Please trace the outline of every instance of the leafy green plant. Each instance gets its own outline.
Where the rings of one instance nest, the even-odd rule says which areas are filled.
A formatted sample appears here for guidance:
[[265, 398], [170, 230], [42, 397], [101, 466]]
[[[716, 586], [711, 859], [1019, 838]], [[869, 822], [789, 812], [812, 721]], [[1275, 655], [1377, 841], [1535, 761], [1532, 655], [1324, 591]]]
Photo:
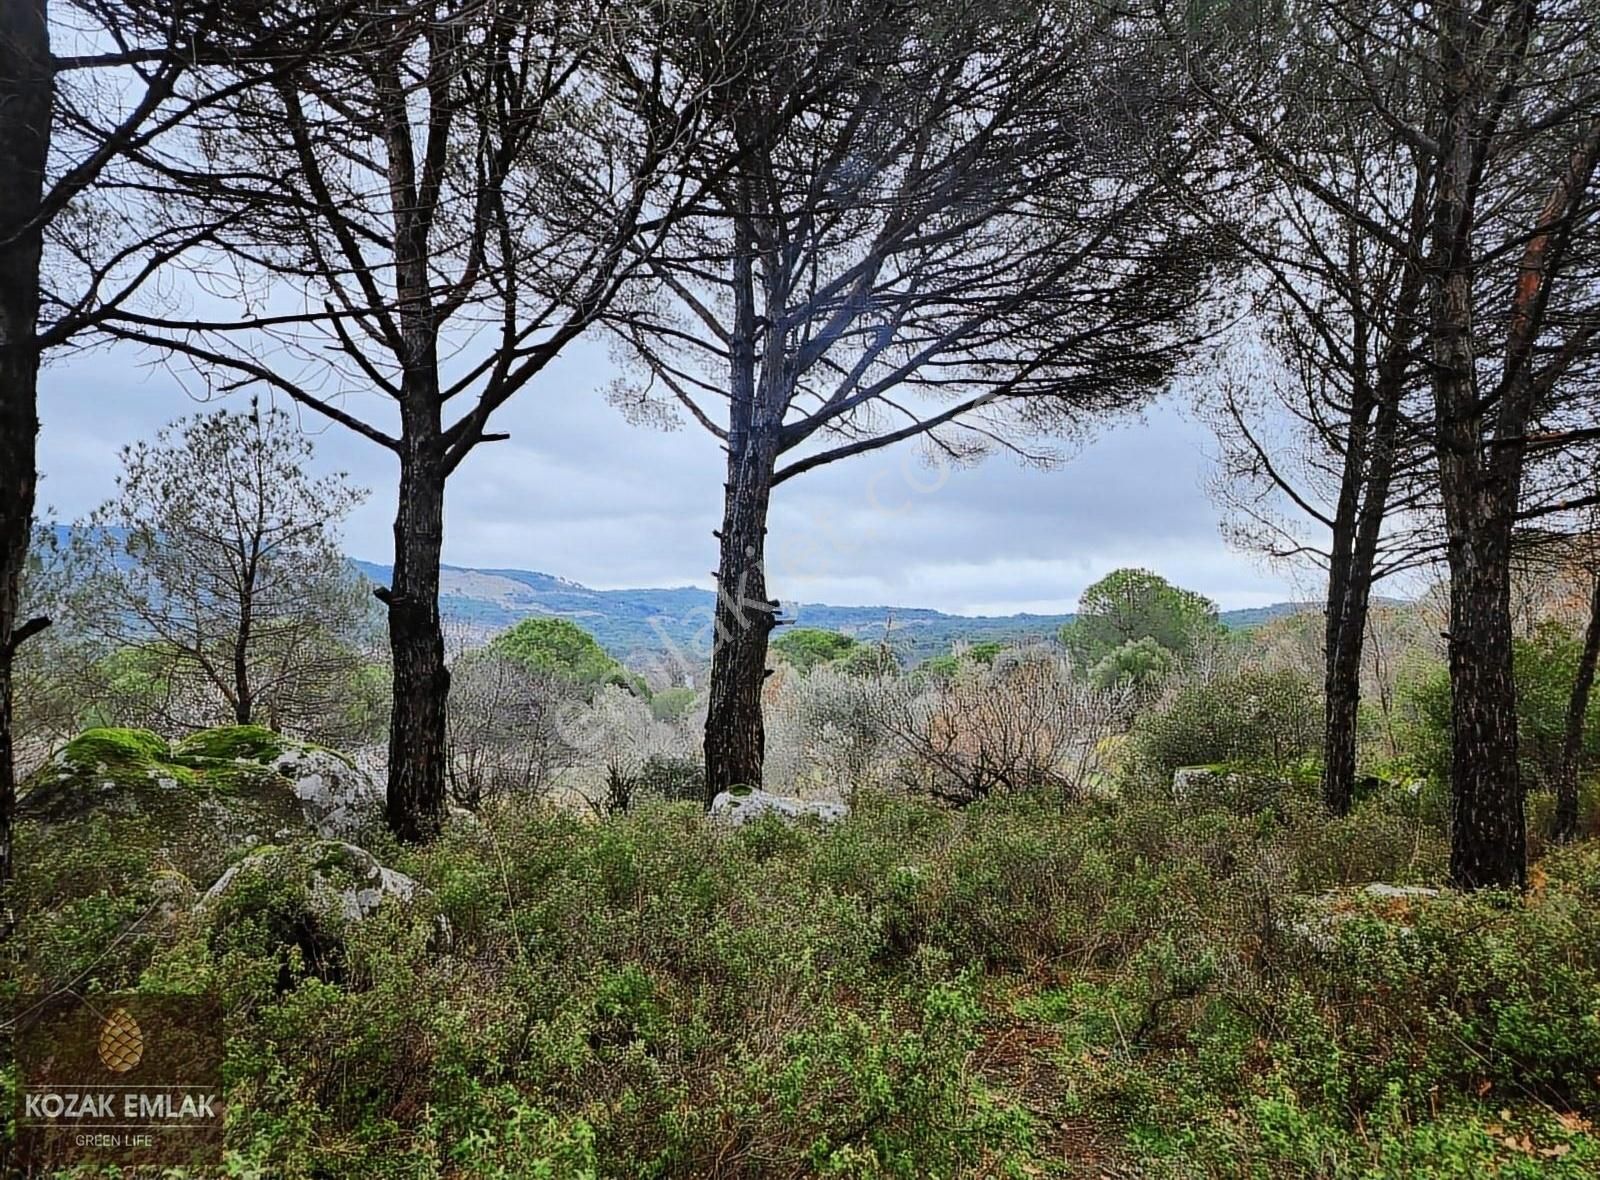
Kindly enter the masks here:
[[1143, 773], [1164, 784], [1179, 767], [1222, 764], [1249, 764], [1276, 771], [1287, 769], [1318, 749], [1322, 723], [1320, 702], [1315, 688], [1293, 671], [1244, 671], [1183, 686], [1143, 715], [1133, 728], [1135, 762]]
[[1175, 586], [1157, 574], [1142, 569], [1119, 569], [1087, 588], [1080, 597], [1076, 619], [1062, 628], [1061, 639], [1079, 667], [1090, 670], [1126, 643], [1149, 639], [1160, 648], [1176, 656], [1184, 657], [1223, 632], [1216, 605], [1201, 595]]
[[[1529, 786], [1547, 786], [1556, 768], [1564, 738], [1566, 717], [1581, 650], [1581, 639], [1559, 623], [1547, 620], [1529, 636], [1514, 641], [1514, 671], [1517, 693], [1518, 754]], [[1448, 777], [1451, 753], [1449, 670], [1439, 661], [1415, 659], [1402, 670], [1398, 693], [1405, 746], [1422, 769], [1441, 780]], [[1600, 694], [1591, 697], [1580, 757], [1581, 772], [1600, 767]]]
[[[1436, 886], [1446, 872], [1442, 817], [1399, 791], [1375, 791], [1335, 821], [1308, 794], [1265, 812], [1141, 792], [1063, 807], [1052, 793], [1019, 791], [951, 810], [920, 799], [860, 792], [848, 818], [827, 828], [766, 821], [727, 831], [692, 804], [649, 803], [603, 819], [512, 800], [424, 846], [373, 849], [428, 892], [342, 925], [334, 964], [269, 881], [232, 894], [222, 924], [175, 920], [133, 958], [105, 957], [89, 984], [214, 991], [227, 1011], [228, 1164], [236, 1175], [412, 1180], [452, 1177], [1032, 1176], [1088, 1156], [1111, 1174], [1187, 1177], [1589, 1177], [1600, 1160], [1600, 1077], [1600, 847], [1580, 842], [1543, 857], [1527, 897], [1362, 891], [1368, 881]], [[82, 971], [131, 919], [107, 889], [75, 905], [28, 917], [29, 970]], [[104, 842], [73, 853], [84, 873], [116, 851]], [[114, 735], [102, 751], [139, 750], [139, 735]]]
[[628, 688], [639, 696], [648, 697], [649, 693], [642, 680], [626, 671], [588, 632], [569, 620], [560, 618], [527, 618], [494, 638], [488, 646], [490, 652], [515, 661], [531, 670], [552, 673], [576, 685], [589, 688], [612, 684]]
[[801, 672], [808, 672], [819, 665], [846, 657], [856, 650], [859, 644], [854, 638], [837, 632], [802, 627], [785, 630], [770, 643], [771, 650]]

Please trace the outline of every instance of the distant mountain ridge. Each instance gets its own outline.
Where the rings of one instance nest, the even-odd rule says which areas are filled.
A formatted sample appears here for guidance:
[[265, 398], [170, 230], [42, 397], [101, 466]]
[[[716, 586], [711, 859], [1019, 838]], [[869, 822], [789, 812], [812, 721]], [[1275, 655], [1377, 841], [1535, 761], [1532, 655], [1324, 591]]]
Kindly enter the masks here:
[[[584, 627], [613, 655], [625, 661], [676, 648], [692, 655], [707, 655], [715, 594], [697, 587], [596, 590], [564, 578], [536, 571], [443, 566], [441, 573], [441, 611], [447, 621], [489, 635], [531, 616], [564, 617]], [[783, 602], [783, 616], [798, 625], [840, 632], [864, 641], [887, 640], [903, 657], [914, 660], [945, 652], [954, 642], [1046, 640], [1075, 615], [957, 616], [926, 608], [891, 606], [843, 607], [823, 604]], [[1247, 628], [1314, 607], [1304, 603], [1282, 603], [1221, 613], [1222, 622], [1231, 627]], [[388, 585], [392, 566], [356, 560], [352, 564], [373, 582]]]
[[[520, 569], [445, 566], [441, 569], [441, 611], [446, 621], [482, 641], [527, 617], [565, 617], [586, 628], [616, 659], [635, 663], [650, 655], [678, 649], [692, 658], [708, 658], [715, 594], [697, 587], [597, 590], [555, 575]], [[1074, 614], [1019, 614], [1007, 616], [958, 616], [931, 609], [894, 606], [849, 607], [783, 602], [783, 617], [803, 626], [839, 632], [867, 642], [887, 641], [904, 659], [915, 661], [948, 651], [953, 643], [992, 640], [1010, 643], [1051, 639]], [[1220, 613], [1223, 624], [1236, 629], [1255, 627], [1284, 616], [1321, 609], [1320, 604], [1284, 602]], [[372, 582], [388, 585], [393, 566], [353, 559], [351, 565]], [[66, 546], [73, 534], [72, 525], [53, 525], [56, 543]]]

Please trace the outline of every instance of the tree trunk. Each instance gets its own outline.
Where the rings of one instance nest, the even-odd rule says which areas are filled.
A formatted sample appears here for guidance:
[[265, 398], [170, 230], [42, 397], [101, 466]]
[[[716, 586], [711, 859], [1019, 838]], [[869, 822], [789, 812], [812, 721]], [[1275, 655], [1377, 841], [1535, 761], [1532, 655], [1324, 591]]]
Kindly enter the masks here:
[[[730, 405], [724, 511], [720, 533], [712, 664], [705, 738], [706, 804], [720, 791], [736, 786], [761, 786], [765, 741], [761, 697], [765, 680], [768, 640], [776, 622], [777, 601], [768, 600], [764, 571], [766, 523], [783, 419], [782, 350], [766, 340], [769, 357], [758, 358], [758, 286], [755, 263], [759, 248], [754, 201], [746, 184], [739, 187], [740, 217], [734, 221], [735, 249], [732, 271], [733, 319], [730, 343]], [[768, 288], [764, 293], [768, 326], [780, 320], [780, 299]], [[778, 273], [770, 260], [764, 275]]]
[[[46, 0], [0, 0], [0, 172], [0, 886], [13, 879], [12, 829], [16, 803], [12, 668], [16, 647], [37, 624], [25, 624], [19, 619], [21, 580], [28, 553], [36, 491], [37, 383], [38, 364], [37, 331], [42, 234], [39, 226], [30, 224], [40, 210], [51, 123], [52, 82]], [[0, 934], [9, 930], [9, 919], [0, 914]]]
[[393, 687], [386, 809], [389, 826], [402, 841], [423, 842], [438, 834], [445, 815], [446, 779], [446, 718], [449, 684], [438, 604], [443, 528], [443, 506], [446, 473], [438, 441], [436, 400], [432, 412], [435, 429], [415, 429], [408, 421], [406, 448], [402, 454], [398, 509], [394, 525], [395, 557], [391, 587], [379, 596], [387, 605], [393, 667]]
[[1490, 478], [1482, 459], [1483, 428], [1471, 341], [1471, 275], [1465, 267], [1451, 269], [1437, 285], [1434, 354], [1438, 466], [1446, 529], [1450, 589], [1449, 660], [1452, 704], [1451, 717], [1451, 879], [1459, 888], [1523, 888], [1526, 880], [1526, 845], [1523, 788], [1520, 780], [1510, 605], [1510, 561], [1517, 483]]
[[1328, 631], [1329, 646], [1325, 654], [1325, 715], [1323, 789], [1325, 805], [1333, 815], [1347, 815], [1353, 803], [1357, 763], [1357, 735], [1359, 711], [1361, 638], [1351, 633], [1352, 622], [1342, 601], [1337, 603], [1330, 594], [1329, 612], [1339, 612], [1337, 620], [1330, 620]]
[[1325, 621], [1324, 660], [1324, 744], [1323, 793], [1325, 805], [1333, 815], [1346, 815], [1352, 806], [1355, 779], [1359, 688], [1360, 635], [1351, 638], [1349, 620], [1356, 526], [1366, 474], [1366, 454], [1371, 402], [1363, 389], [1352, 406], [1339, 495], [1332, 528]]
[[244, 725], [251, 724], [253, 711], [253, 694], [250, 682], [249, 657], [249, 648], [252, 632], [252, 617], [251, 596], [248, 590], [241, 596], [241, 617], [238, 631], [235, 637], [233, 656], [234, 702], [235, 724]]
[[767, 642], [776, 623], [777, 601], [769, 600], [763, 571], [766, 525], [775, 457], [767, 446], [747, 447], [742, 460], [730, 459], [721, 532], [714, 642], [705, 743], [707, 803], [718, 792], [737, 785], [761, 786], [765, 743], [761, 698], [766, 673]]
[[1402, 355], [1406, 345], [1398, 338], [1392, 345], [1379, 376], [1379, 406], [1359, 481], [1363, 485], [1353, 534], [1343, 555], [1346, 568], [1337, 583], [1339, 595], [1336, 605], [1333, 593], [1334, 580], [1330, 578], [1329, 612], [1338, 611], [1338, 627], [1329, 626], [1330, 644], [1326, 654], [1326, 715], [1324, 789], [1325, 801], [1333, 814], [1346, 814], [1353, 801], [1356, 771], [1361, 668], [1379, 545], [1397, 458], [1404, 376]]
[[1579, 766], [1591, 692], [1600, 656], [1600, 578], [1597, 578], [1592, 594], [1583, 647], [1573, 687], [1570, 694], [1560, 762], [1556, 778], [1556, 803], [1551, 832], [1552, 838], [1558, 841], [1572, 840], [1578, 833]]
[[[1333, 814], [1345, 815], [1353, 802], [1356, 772], [1361, 666], [1379, 546], [1397, 461], [1408, 360], [1415, 332], [1412, 320], [1423, 289], [1420, 272], [1408, 266], [1397, 301], [1390, 336], [1378, 365], [1375, 393], [1368, 406], [1352, 406], [1352, 432], [1346, 448], [1342, 493], [1336, 516], [1331, 554], [1325, 674], [1324, 801]], [[1425, 187], [1419, 185], [1414, 211], [1414, 236], [1420, 235]], [[1369, 433], [1364, 422], [1371, 405], [1377, 406]]]
[[[1521, 446], [1508, 445], [1486, 458], [1485, 406], [1478, 379], [1473, 284], [1476, 261], [1473, 237], [1482, 143], [1492, 130], [1478, 122], [1482, 63], [1476, 60], [1477, 31], [1467, 5], [1458, 1], [1439, 5], [1439, 70], [1445, 94], [1433, 204], [1429, 275], [1429, 337], [1435, 410], [1435, 442], [1450, 575], [1449, 661], [1451, 684], [1451, 881], [1460, 888], [1524, 888], [1526, 881], [1526, 838], [1523, 789], [1519, 774], [1510, 606], [1511, 537], [1521, 484]], [[1502, 439], [1518, 438], [1526, 427], [1526, 382], [1500, 392], [1497, 423]], [[1501, 47], [1510, 61], [1525, 49], [1532, 8], [1524, 2], [1512, 22], [1522, 38]], [[1530, 298], [1540, 287], [1519, 282], [1518, 299]]]
[[1467, 563], [1452, 561], [1450, 664], [1452, 691], [1452, 825], [1451, 878], [1460, 888], [1522, 888], [1526, 881], [1526, 843], [1523, 793], [1519, 775], [1515, 693], [1509, 603], [1509, 578], [1502, 574], [1507, 563], [1489, 554], [1489, 560]]

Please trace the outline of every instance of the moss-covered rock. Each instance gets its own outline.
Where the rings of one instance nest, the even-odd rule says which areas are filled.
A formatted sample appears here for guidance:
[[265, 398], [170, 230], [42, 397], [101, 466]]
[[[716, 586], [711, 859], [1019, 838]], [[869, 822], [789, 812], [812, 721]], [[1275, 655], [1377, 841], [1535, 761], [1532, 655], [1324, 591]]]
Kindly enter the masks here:
[[381, 865], [372, 854], [355, 845], [333, 840], [317, 840], [257, 849], [223, 874], [196, 904], [195, 912], [210, 947], [218, 954], [240, 952], [255, 958], [283, 956], [286, 969], [300, 968], [328, 980], [342, 976], [345, 940], [351, 925], [373, 916], [386, 904], [407, 904], [426, 893], [412, 878]]
[[[127, 889], [159, 869], [174, 869], [201, 886], [215, 879], [235, 856], [264, 841], [306, 830], [306, 822], [290, 783], [271, 768], [185, 755], [147, 730], [90, 729], [69, 742], [22, 785], [19, 802], [18, 859], [25, 895], [44, 904], [99, 891]], [[91, 847], [106, 853], [103, 873], [72, 853]]]
[[289, 746], [297, 744], [260, 725], [230, 725], [199, 731], [181, 740], [174, 748], [179, 757], [218, 761], [246, 761], [264, 765], [272, 762]]
[[16, 834], [18, 943], [29, 951], [21, 973], [40, 986], [69, 978], [106, 989], [132, 986], [153, 953], [188, 918], [196, 897], [236, 862], [262, 845], [349, 836], [382, 822], [382, 791], [342, 756], [250, 725], [203, 731], [174, 744], [147, 730], [94, 728], [77, 735], [21, 785]]
[[86, 764], [93, 762], [109, 765], [135, 765], [146, 761], [165, 757], [168, 753], [166, 740], [148, 730], [129, 728], [92, 728], [85, 731], [67, 743], [61, 754], [64, 761]]
[[18, 853], [23, 898], [35, 905], [49, 906], [77, 896], [134, 889], [159, 870], [179, 871], [200, 889], [210, 884], [239, 856], [263, 843], [310, 835], [346, 837], [381, 818], [382, 791], [366, 776], [338, 754], [282, 737], [258, 726], [232, 726], [196, 733], [173, 746], [148, 730], [93, 728], [72, 739], [22, 785], [19, 802]]

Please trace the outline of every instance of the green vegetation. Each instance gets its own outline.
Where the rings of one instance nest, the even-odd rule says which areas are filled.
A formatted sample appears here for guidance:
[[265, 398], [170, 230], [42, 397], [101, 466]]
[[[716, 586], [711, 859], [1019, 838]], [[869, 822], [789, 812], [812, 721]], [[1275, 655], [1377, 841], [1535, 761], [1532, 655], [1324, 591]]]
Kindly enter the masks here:
[[[216, 1003], [227, 1152], [216, 1173], [240, 1180], [1557, 1180], [1600, 1178], [1600, 4], [8, 5], [0, 15], [0, 1048], [57, 996], [104, 1020], [98, 1056], [111, 1073], [139, 1068], [136, 1028], [118, 992], [204, 997]], [[1326, 590], [1293, 617], [1239, 634], [1211, 599], [1124, 567], [1086, 588], [1073, 617], [786, 605], [776, 597], [820, 580], [861, 586], [874, 556], [947, 596], [1046, 602], [1068, 589], [1019, 585], [1030, 569], [1071, 573], [1053, 494], [1073, 489], [995, 487], [964, 511], [946, 477], [995, 453], [1047, 467], [1182, 393], [1217, 438], [1209, 482], [1230, 544], [1312, 570]], [[442, 570], [447, 481], [504, 428], [512, 398], [600, 385], [629, 423], [673, 428], [681, 419], [714, 440], [627, 475], [598, 498], [619, 511], [589, 545], [646, 544], [636, 501], [691, 464], [669, 511], [719, 508], [713, 590], [594, 591], [518, 570]], [[138, 345], [190, 369], [206, 393], [249, 396], [120, 445], [112, 495], [30, 555], [40, 489], [39, 363], [55, 348]], [[302, 411], [393, 455], [393, 567], [369, 587], [340, 552], [339, 527], [367, 495], [318, 465]], [[1101, 495], [1150, 520], [1090, 542], [1095, 553], [1187, 528], [1150, 477], [1172, 440], [1100, 474]], [[587, 477], [620, 453], [593, 425], [541, 412], [541, 440]], [[27, 1063], [0, 1054], [0, 1174], [48, 1170], [12, 1153]], [[144, 1117], [154, 1074], [184, 1064], [163, 1020], [117, 1117]], [[52, 1147], [100, 1149], [136, 1122], [46, 1128]], [[481, 470], [480, 506], [522, 495], [515, 459]], [[846, 461], [798, 522], [790, 481]], [[489, 644], [446, 661], [445, 611]], [[1424, 596], [1393, 610], [1374, 595], [1401, 580]]]
[[620, 671], [620, 665], [604, 651], [586, 631], [566, 619], [537, 618], [525, 620], [497, 637], [490, 644], [491, 650], [531, 668], [555, 673], [581, 683], [601, 684]]
[[94, 767], [100, 764], [111, 770], [140, 771], [150, 766], [169, 761], [168, 743], [158, 735], [149, 731], [135, 728], [99, 727], [84, 731], [63, 748], [61, 757], [64, 763], [74, 767]]
[[[163, 895], [163, 873], [173, 874], [189, 891], [209, 885], [233, 859], [269, 839], [307, 834], [308, 824], [291, 775], [273, 765], [286, 753], [314, 753], [326, 759], [341, 757], [283, 737], [258, 726], [229, 726], [197, 732], [175, 743], [144, 729], [94, 728], [77, 735], [23, 782], [19, 802], [19, 874], [15, 898], [24, 939], [71, 928], [86, 912], [138, 913]], [[93, 945], [80, 948], [90, 960], [99, 952]], [[313, 772], [327, 775], [325, 759]]]
[[852, 676], [867, 677], [894, 675], [900, 671], [900, 664], [895, 654], [888, 646], [881, 644], [859, 644], [835, 663], [840, 670]]
[[698, 695], [695, 689], [684, 687], [670, 687], [654, 693], [651, 698], [651, 713], [657, 720], [676, 721], [687, 717], [695, 703]]
[[175, 753], [181, 758], [223, 760], [242, 760], [264, 764], [269, 763], [281, 753], [284, 747], [283, 739], [270, 730], [260, 725], [235, 725], [202, 730], [183, 739], [175, 746]]
[[1141, 569], [1120, 569], [1109, 574], [1082, 592], [1076, 619], [1061, 629], [1061, 640], [1081, 667], [1091, 670], [1129, 643], [1148, 639], [1175, 657], [1185, 656], [1224, 632], [1216, 605], [1204, 596], [1175, 586], [1157, 574]]
[[84, 678], [89, 695], [105, 698], [89, 711], [98, 715], [95, 720], [111, 723], [156, 715], [172, 694], [172, 669], [176, 662], [176, 653], [154, 644], [140, 647], [119, 647], [93, 661]]
[[[959, 811], [887, 797], [862, 797], [852, 818], [832, 829], [765, 823], [718, 831], [691, 806], [655, 807], [593, 823], [549, 808], [508, 807], [421, 850], [378, 850], [430, 891], [331, 932], [308, 920], [301, 877], [255, 871], [166, 941], [116, 946], [104, 973], [130, 972], [146, 990], [216, 989], [228, 1011], [229, 1167], [235, 1174], [344, 1177], [1061, 1176], [1093, 1175], [1394, 1177], [1588, 1177], [1600, 1163], [1599, 1113], [1600, 847], [1578, 846], [1547, 857], [1530, 896], [1369, 897], [1342, 887], [1363, 881], [1436, 882], [1444, 868], [1443, 832], [1392, 798], [1366, 800], [1345, 820], [1324, 819], [1310, 796], [1278, 815], [1164, 803], [1131, 784], [1128, 798], [1062, 811], [1052, 795], [997, 797]], [[311, 844], [317, 875], [350, 875]]]
[[592, 635], [569, 620], [557, 618], [530, 618], [522, 621], [495, 638], [488, 646], [489, 653], [509, 659], [531, 670], [552, 674], [579, 687], [590, 688], [613, 684], [628, 688], [638, 695], [649, 696], [641, 678], [629, 673], [599, 645]]
[[986, 640], [967, 644], [962, 651], [962, 657], [975, 663], [992, 664], [996, 656], [1004, 649], [1005, 645], [998, 641]]
[[[883, 649], [867, 643], [774, 682], [768, 749], [803, 782], [853, 785], [852, 814], [831, 826], [769, 818], [737, 829], [704, 816], [705, 773], [691, 742], [696, 695], [667, 689], [651, 703], [608, 688], [575, 701], [568, 732], [588, 745], [555, 753], [542, 775], [591, 774], [590, 807], [527, 786], [489, 796], [434, 844], [411, 848], [369, 828], [363, 848], [315, 837], [277, 763], [305, 746], [253, 725], [204, 730], [175, 741], [136, 728], [85, 730], [31, 777], [21, 803], [17, 990], [33, 992], [71, 978], [89, 990], [203, 991], [219, 997], [226, 1016], [229, 1174], [303, 1180], [831, 1176], [856, 1178], [1140, 1176], [1351, 1180], [1588, 1178], [1600, 1170], [1600, 841], [1536, 847], [1527, 895], [1449, 892], [1446, 698], [1427, 643], [1404, 644], [1362, 727], [1362, 784], [1350, 815], [1332, 819], [1319, 799], [1321, 698], [1295, 660], [1315, 630], [1293, 619], [1122, 692], [1122, 677], [1087, 677], [1058, 650], [963, 647], [907, 676], [872, 676]], [[1571, 634], [1546, 626], [1518, 644], [1518, 675], [1530, 734], [1554, 714], [1573, 662]], [[1600, 831], [1600, 787], [1586, 763], [1580, 832]], [[1549, 793], [1537, 792], [1529, 822], [1542, 829]], [[1118, 652], [1168, 653], [1147, 636]], [[531, 757], [531, 737], [519, 730], [511, 754]], [[485, 707], [521, 717], [521, 697]]]
[[[1559, 758], [1571, 692], [1582, 642], [1569, 628], [1547, 621], [1528, 636], [1514, 641], [1514, 665], [1517, 690], [1517, 723], [1522, 770], [1530, 787], [1548, 786]], [[1448, 667], [1437, 659], [1415, 658], [1405, 667], [1399, 686], [1401, 720], [1405, 743], [1420, 771], [1442, 780], [1448, 776], [1450, 761], [1450, 704]], [[1580, 772], [1588, 773], [1600, 767], [1600, 693], [1590, 698], [1579, 763]]]
[[1099, 687], [1106, 688], [1123, 685], [1130, 685], [1137, 688], [1156, 683], [1172, 671], [1176, 661], [1174, 653], [1149, 635], [1136, 639], [1129, 639], [1103, 656], [1089, 671], [1089, 679]]
[[771, 651], [802, 672], [808, 672], [817, 666], [847, 657], [860, 646], [854, 638], [840, 633], [812, 628], [793, 628], [782, 632], [770, 644]]
[[1321, 701], [1306, 680], [1289, 671], [1265, 672], [1243, 671], [1184, 686], [1137, 719], [1133, 733], [1134, 753], [1144, 773], [1165, 781], [1179, 767], [1232, 763], [1257, 764], [1279, 773], [1310, 757], [1319, 745], [1322, 721]]
[[[1107, 692], [1046, 648], [951, 653], [952, 675], [864, 676], [869, 643], [774, 685], [773, 761], [856, 786], [850, 817], [830, 827], [768, 819], [735, 829], [703, 815], [704, 767], [674, 736], [696, 701], [669, 689], [653, 705], [610, 690], [574, 705], [597, 793], [586, 811], [529, 790], [501, 793], [420, 849], [371, 832], [363, 849], [313, 838], [274, 764], [299, 746], [255, 726], [202, 731], [174, 743], [138, 729], [87, 730], [34, 776], [23, 798], [19, 989], [80, 977], [89, 990], [209, 991], [227, 1010], [228, 1170], [284, 1178], [663, 1177], [1238, 1177], [1373, 1180], [1588, 1177], [1600, 1169], [1600, 842], [1540, 846], [1528, 895], [1448, 892], [1448, 808], [1439, 774], [1440, 697], [1426, 645], [1405, 649], [1363, 732], [1363, 784], [1350, 815], [1330, 819], [1319, 798], [1320, 697], [1292, 659], [1310, 632], [1287, 621], [1253, 635], [1251, 652], [1176, 669], [1145, 693]], [[1558, 698], [1571, 638], [1546, 628], [1518, 648], [1529, 717]], [[925, 791], [939, 776], [988, 775], [997, 785], [947, 805]], [[1596, 831], [1600, 786], [1587, 776], [1580, 831]]]

